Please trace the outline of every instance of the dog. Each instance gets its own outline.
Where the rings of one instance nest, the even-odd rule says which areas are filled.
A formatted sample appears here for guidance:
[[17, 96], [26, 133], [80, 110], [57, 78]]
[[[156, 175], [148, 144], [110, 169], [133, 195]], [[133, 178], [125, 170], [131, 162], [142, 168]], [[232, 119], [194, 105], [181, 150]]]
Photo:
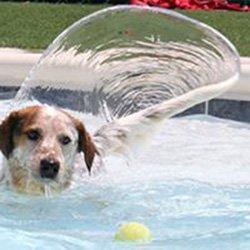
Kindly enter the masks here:
[[0, 148], [7, 161], [7, 167], [5, 171], [6, 176], [10, 185], [18, 191], [37, 194], [44, 193], [45, 183], [51, 183], [52, 189], [59, 191], [69, 186], [72, 178], [73, 171], [73, 167], [77, 153], [83, 152], [86, 166], [90, 172], [95, 154], [99, 154], [89, 134], [86, 130], [82, 122], [75, 118], [65, 111], [47, 106], [41, 106], [37, 105], [28, 107], [12, 112], [2, 123], [0, 127]]
[[87, 169], [90, 174], [96, 157], [102, 159], [111, 154], [125, 154], [135, 146], [142, 145], [147, 137], [152, 136], [157, 127], [167, 118], [179, 113], [184, 110], [200, 102], [215, 96], [227, 87], [227, 85], [217, 84], [215, 85], [202, 88], [194, 91], [149, 107], [130, 115], [112, 121], [104, 125], [91, 136], [86, 129], [82, 121], [62, 109], [45, 105], [36, 105], [23, 108], [12, 112], [4, 119], [0, 125], [0, 151], [4, 154], [3, 177], [14, 190], [30, 194], [45, 194], [46, 190], [46, 186], [50, 186], [53, 192], [60, 192], [70, 186], [75, 169], [74, 165], [78, 154], [84, 154], [84, 161]]

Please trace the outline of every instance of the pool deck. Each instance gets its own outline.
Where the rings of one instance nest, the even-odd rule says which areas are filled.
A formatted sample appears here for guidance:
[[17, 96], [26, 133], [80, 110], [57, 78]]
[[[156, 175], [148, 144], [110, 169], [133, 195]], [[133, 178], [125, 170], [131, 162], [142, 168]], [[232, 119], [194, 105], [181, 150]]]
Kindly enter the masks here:
[[[19, 86], [28, 74], [30, 70], [38, 61], [42, 54], [37, 52], [31, 52], [19, 49], [11, 48], [0, 48], [0, 85], [14, 86]], [[246, 57], [241, 57], [241, 73], [239, 81], [234, 87], [220, 97], [222, 99], [236, 100], [245, 101], [250, 101], [250, 58]]]

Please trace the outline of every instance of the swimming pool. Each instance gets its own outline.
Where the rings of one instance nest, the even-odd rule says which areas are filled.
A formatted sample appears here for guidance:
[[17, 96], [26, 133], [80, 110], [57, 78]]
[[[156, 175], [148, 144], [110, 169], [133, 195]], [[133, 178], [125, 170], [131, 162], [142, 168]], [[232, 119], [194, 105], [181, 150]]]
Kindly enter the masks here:
[[[192, 116], [172, 119], [166, 121], [161, 132], [156, 135], [151, 145], [144, 149], [138, 149], [135, 155], [131, 155], [130, 159], [110, 157], [106, 162], [106, 172], [94, 177], [86, 177], [58, 196], [48, 198], [27, 196], [15, 193], [3, 184], [1, 188], [0, 219], [0, 244], [3, 249], [130, 249], [249, 249], [250, 243], [249, 237], [250, 229], [250, 201], [249, 197], [250, 187], [249, 175], [250, 171], [249, 142], [250, 126], [246, 124], [203, 115]], [[153, 240], [150, 244], [122, 243], [114, 241], [114, 235], [119, 225], [129, 221], [138, 221], [148, 225], [152, 232]], [[2, 101], [1, 106], [1, 118], [7, 105]], [[93, 124], [93, 118], [89, 117], [86, 124]]]
[[[5, 185], [1, 185], [0, 220], [0, 244], [3, 249], [209, 249], [249, 249], [249, 219], [250, 199], [248, 198], [249, 186], [250, 159], [248, 155], [249, 124], [220, 119], [202, 114], [166, 120], [160, 132], [155, 135], [151, 144], [145, 147], [141, 144], [128, 155], [121, 157], [109, 157], [105, 159], [105, 170], [96, 175], [80, 177], [76, 175], [74, 184], [59, 195], [48, 197], [37, 197], [14, 193]], [[171, 108], [171, 100], [190, 94], [179, 111], [205, 100], [211, 98], [230, 87], [239, 75], [239, 56], [231, 43], [216, 31], [205, 25], [174, 12], [157, 9], [122, 6], [107, 9], [91, 15], [78, 21], [59, 35], [44, 53], [39, 62], [29, 74], [18, 93], [15, 103], [22, 105], [26, 101], [35, 100], [83, 112], [75, 114], [82, 117], [90, 133], [95, 131], [102, 122], [125, 116], [168, 100]], [[120, 224], [128, 221], [136, 221], [146, 224], [152, 232], [153, 240], [147, 244], [114, 241], [115, 233]], [[1, 84], [2, 98], [8, 99], [16, 89], [9, 88], [4, 80]], [[0, 119], [4, 116], [13, 100], [0, 101]]]

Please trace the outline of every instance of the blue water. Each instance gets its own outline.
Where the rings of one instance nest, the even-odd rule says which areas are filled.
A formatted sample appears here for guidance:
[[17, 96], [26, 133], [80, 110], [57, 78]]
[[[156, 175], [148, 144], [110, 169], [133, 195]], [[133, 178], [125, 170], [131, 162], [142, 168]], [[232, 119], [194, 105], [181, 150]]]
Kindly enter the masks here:
[[[132, 248], [139, 249], [249, 249], [250, 243], [249, 238], [250, 234], [250, 211], [249, 187], [220, 188], [192, 181], [185, 180], [181, 181], [159, 182], [101, 187], [94, 185], [88, 185], [75, 190], [68, 191], [60, 196], [48, 199], [42, 198], [26, 197], [14, 194], [9, 191], [3, 190], [1, 197], [0, 228], [0, 241], [3, 249], [124, 249]], [[145, 245], [118, 243], [113, 240], [114, 233], [121, 222], [131, 220], [142, 222], [149, 226], [154, 237], [152, 243]]]
[[[106, 162], [106, 173], [77, 182], [69, 189], [57, 196], [48, 198], [17, 194], [4, 185], [1, 186], [0, 205], [0, 243], [1, 249], [146, 249], [250, 249], [250, 160], [249, 149], [250, 127], [244, 124], [222, 120], [202, 115], [172, 119], [166, 122], [161, 132], [156, 135], [151, 146], [136, 153], [136, 159], [109, 158]], [[151, 230], [154, 240], [148, 244], [114, 242], [114, 235], [120, 224], [129, 221], [136, 221], [146, 224]]]

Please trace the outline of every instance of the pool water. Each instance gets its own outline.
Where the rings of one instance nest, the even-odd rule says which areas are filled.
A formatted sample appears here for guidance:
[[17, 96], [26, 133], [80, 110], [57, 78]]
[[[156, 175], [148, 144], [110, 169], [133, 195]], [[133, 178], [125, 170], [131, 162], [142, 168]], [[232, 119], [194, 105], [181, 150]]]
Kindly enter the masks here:
[[[250, 158], [249, 149], [250, 125], [242, 123], [224, 120], [204, 115], [197, 115], [167, 120], [162, 129], [154, 138], [151, 145], [146, 148], [138, 148], [136, 152], [128, 157], [109, 157], [106, 161], [106, 172], [99, 175], [80, 180], [69, 189], [57, 196], [46, 198], [17, 194], [4, 185], [1, 186], [0, 205], [0, 249], [142, 249], [250, 249]], [[148, 244], [114, 242], [114, 235], [121, 222], [136, 221], [146, 224], [151, 230], [154, 240]], [[1, 118], [7, 104], [1, 103]], [[84, 119], [87, 126], [94, 122]]]

